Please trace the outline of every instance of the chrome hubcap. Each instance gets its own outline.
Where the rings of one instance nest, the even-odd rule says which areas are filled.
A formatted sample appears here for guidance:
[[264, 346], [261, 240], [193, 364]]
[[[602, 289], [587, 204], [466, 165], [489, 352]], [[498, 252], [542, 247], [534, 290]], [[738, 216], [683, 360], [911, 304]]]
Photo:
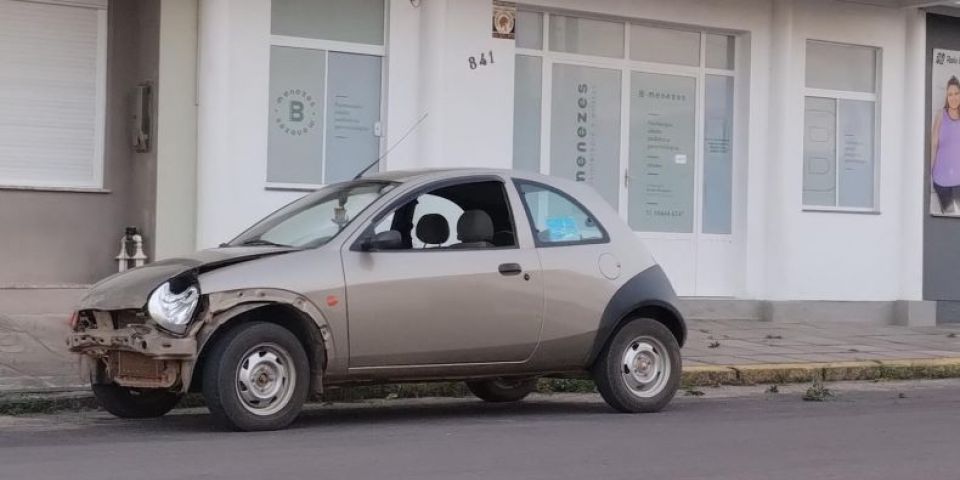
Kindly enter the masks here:
[[660, 341], [654, 338], [644, 336], [635, 339], [629, 343], [622, 356], [621, 373], [624, 382], [630, 392], [638, 397], [649, 398], [657, 395], [663, 390], [670, 376], [671, 367], [666, 348]]
[[236, 379], [237, 393], [245, 409], [253, 414], [263, 416], [275, 414], [286, 406], [293, 394], [294, 386], [296, 382], [296, 373], [291, 356], [282, 348], [275, 344], [265, 343], [256, 346], [245, 353], [237, 369]]

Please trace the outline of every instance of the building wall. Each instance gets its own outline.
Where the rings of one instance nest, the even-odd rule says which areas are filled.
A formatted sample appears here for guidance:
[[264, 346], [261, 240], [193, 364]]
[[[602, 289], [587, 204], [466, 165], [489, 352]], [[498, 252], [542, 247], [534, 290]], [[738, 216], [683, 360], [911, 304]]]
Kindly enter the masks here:
[[[907, 19], [904, 10], [848, 3], [805, 1], [784, 3], [782, 15], [791, 17], [792, 33], [786, 52], [781, 52], [787, 59], [785, 69], [771, 87], [772, 94], [783, 97], [784, 107], [778, 111], [771, 158], [775, 170], [769, 178], [774, 187], [769, 202], [771, 209], [766, 219], [773, 231], [764, 261], [767, 266], [769, 288], [765, 296], [771, 299], [864, 300], [920, 299], [916, 287], [902, 288], [901, 281], [908, 270], [905, 265], [921, 263], [921, 247], [914, 238], [909, 246], [899, 232], [904, 228], [917, 228], [916, 222], [906, 225], [901, 210], [906, 202], [920, 194], [922, 183], [904, 185], [899, 179], [912, 172], [915, 179], [922, 171], [922, 165], [904, 157], [902, 143], [918, 133], [904, 128], [911, 123], [904, 115], [907, 102], [916, 102], [923, 94], [907, 89], [906, 55]], [[880, 182], [877, 214], [862, 214], [803, 211], [801, 204], [804, 58], [804, 46], [807, 38], [878, 47], [882, 50], [879, 146]], [[921, 280], [912, 272], [909, 284], [919, 286]]]
[[[909, 74], [919, 51], [916, 11], [826, 0], [691, 0], [687, 1], [529, 0], [526, 4], [547, 9], [700, 27], [739, 34], [736, 158], [737, 188], [734, 201], [734, 230], [739, 239], [736, 263], [741, 273], [734, 281], [737, 298], [780, 300], [920, 300], [921, 220], [914, 213], [922, 193], [922, 165], [907, 159], [907, 152], [923, 143], [913, 102], [922, 96], [922, 84]], [[416, 7], [406, 0], [388, 2], [385, 147], [392, 147], [424, 113], [428, 118], [383, 162], [388, 169], [440, 166], [508, 166], [512, 165], [514, 41], [493, 39], [490, 30], [491, 3], [487, 1], [429, 0]], [[268, 112], [270, 0], [203, 0], [201, 13], [200, 110], [198, 245], [207, 248], [228, 239], [259, 218], [303, 193], [265, 189]], [[807, 38], [882, 48], [879, 127], [879, 214], [865, 214], [803, 211], [802, 205], [802, 148], [804, 104], [804, 53]], [[498, 61], [480, 70], [467, 69], [467, 58], [492, 50]]]
[[0, 288], [11, 287], [89, 284], [116, 271], [115, 256], [119, 249], [119, 240], [125, 226], [137, 226], [145, 231], [148, 247], [153, 236], [152, 189], [155, 182], [155, 157], [154, 153], [134, 154], [130, 146], [128, 97], [133, 87], [142, 81], [156, 81], [157, 0], [110, 1], [108, 17], [108, 58], [105, 155], [104, 162], [104, 190], [97, 192], [84, 192], [4, 189], [0, 191], [0, 263]]

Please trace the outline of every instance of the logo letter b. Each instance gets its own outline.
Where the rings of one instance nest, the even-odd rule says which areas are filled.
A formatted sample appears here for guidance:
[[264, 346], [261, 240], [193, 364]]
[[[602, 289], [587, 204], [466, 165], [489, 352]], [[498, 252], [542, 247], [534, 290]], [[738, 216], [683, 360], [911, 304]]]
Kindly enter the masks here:
[[289, 121], [294, 122], [300, 122], [304, 120], [304, 106], [303, 102], [299, 101], [291, 101], [289, 105]]

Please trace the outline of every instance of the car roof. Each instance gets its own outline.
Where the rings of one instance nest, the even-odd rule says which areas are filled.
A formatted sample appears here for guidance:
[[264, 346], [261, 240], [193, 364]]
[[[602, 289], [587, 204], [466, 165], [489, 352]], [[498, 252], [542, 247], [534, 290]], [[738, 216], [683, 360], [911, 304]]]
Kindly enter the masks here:
[[523, 172], [515, 170], [487, 168], [435, 168], [400, 170], [392, 170], [366, 175], [361, 179], [368, 180], [378, 180], [404, 183], [414, 181], [436, 179], [465, 177], [487, 175], [501, 175], [510, 177], [535, 179], [547, 183], [555, 183], [556, 178], [529, 172]]

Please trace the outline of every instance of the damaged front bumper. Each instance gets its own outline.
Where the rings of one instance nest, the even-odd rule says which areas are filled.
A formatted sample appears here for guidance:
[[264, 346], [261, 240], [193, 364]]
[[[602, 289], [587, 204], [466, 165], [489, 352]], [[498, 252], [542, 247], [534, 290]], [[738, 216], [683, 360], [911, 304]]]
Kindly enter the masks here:
[[108, 313], [97, 312], [96, 328], [84, 328], [67, 336], [67, 345], [70, 351], [84, 355], [93, 361], [88, 363], [92, 383], [115, 383], [121, 386], [133, 388], [155, 388], [168, 389], [179, 388], [182, 392], [187, 388], [191, 371], [197, 355], [197, 342], [193, 335], [182, 337], [174, 337], [148, 324], [131, 325], [120, 328], [112, 328]]

